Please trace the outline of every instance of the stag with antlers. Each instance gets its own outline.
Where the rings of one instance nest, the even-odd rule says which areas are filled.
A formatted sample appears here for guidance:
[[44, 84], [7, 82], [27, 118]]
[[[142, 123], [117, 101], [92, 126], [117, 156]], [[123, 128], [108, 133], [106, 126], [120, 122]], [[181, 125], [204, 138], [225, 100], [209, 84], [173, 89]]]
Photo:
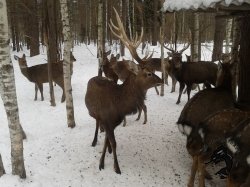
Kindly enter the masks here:
[[217, 66], [215, 63], [211, 62], [195, 62], [184, 63], [182, 60], [182, 53], [188, 48], [190, 44], [186, 45], [184, 48], [179, 51], [171, 49], [166, 46], [163, 46], [168, 50], [172, 52], [168, 52], [168, 56], [172, 57], [172, 72], [175, 77], [179, 83], [180, 84], [178, 100], [177, 100], [176, 104], [179, 104], [184, 87], [187, 86], [187, 90], [188, 100], [190, 99], [190, 94], [193, 83], [197, 84], [204, 83], [209, 89], [210, 85], [210, 84], [215, 85], [217, 76]]

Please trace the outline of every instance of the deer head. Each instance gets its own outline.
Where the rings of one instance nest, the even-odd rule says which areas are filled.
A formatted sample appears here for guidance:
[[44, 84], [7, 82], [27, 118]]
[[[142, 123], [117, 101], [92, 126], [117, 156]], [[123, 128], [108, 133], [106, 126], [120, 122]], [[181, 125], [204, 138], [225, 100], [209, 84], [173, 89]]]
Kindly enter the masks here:
[[166, 53], [170, 56], [168, 57], [172, 57], [172, 61], [173, 61], [174, 68], [178, 68], [177, 69], [181, 67], [182, 59], [182, 53], [189, 47], [190, 43], [186, 44], [188, 45], [184, 45], [183, 49], [182, 49], [179, 51], [172, 49], [174, 48], [169, 48], [168, 46], [164, 45], [164, 49], [165, 48], [171, 52]]
[[23, 56], [19, 58], [18, 56], [14, 55], [14, 59], [18, 61], [20, 68], [27, 68], [27, 63], [25, 54], [23, 54]]

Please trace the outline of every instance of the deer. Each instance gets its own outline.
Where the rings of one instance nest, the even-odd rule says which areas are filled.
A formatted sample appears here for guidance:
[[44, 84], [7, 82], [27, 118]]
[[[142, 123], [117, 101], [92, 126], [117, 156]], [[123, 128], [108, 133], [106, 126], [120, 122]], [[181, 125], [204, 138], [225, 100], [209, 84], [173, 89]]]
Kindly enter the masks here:
[[150, 88], [163, 83], [161, 79], [153, 73], [145, 69], [141, 69], [136, 76], [136, 74], [132, 72], [130, 74], [123, 83], [119, 85], [111, 81], [106, 78], [98, 76], [91, 78], [88, 82], [87, 89], [85, 97], [85, 103], [91, 117], [93, 117], [96, 121], [96, 128], [98, 131], [98, 125], [102, 126], [105, 132], [105, 136], [104, 145], [102, 153], [99, 164], [99, 168], [100, 170], [104, 169], [104, 163], [107, 146], [108, 148], [109, 144], [113, 153], [114, 161], [114, 169], [117, 174], [122, 174], [118, 163], [116, 151], [116, 142], [115, 137], [114, 130], [122, 121], [126, 115], [132, 114], [137, 112], [138, 108], [142, 107], [144, 103], [145, 96], [145, 92]]
[[190, 125], [185, 125], [183, 129], [181, 129], [184, 134], [188, 136], [187, 145], [187, 149], [190, 155], [198, 157], [196, 166], [199, 173], [199, 186], [205, 187], [205, 177], [206, 173], [205, 166], [206, 168], [205, 161], [209, 159], [215, 150], [222, 146], [226, 147], [226, 134], [230, 132], [232, 129], [236, 128], [241, 121], [249, 117], [250, 117], [250, 113], [236, 108], [230, 108], [232, 109], [227, 109], [219, 111], [210, 115], [200, 122], [198, 126], [194, 127], [188, 126]]
[[[44, 100], [43, 91], [43, 83], [47, 83], [49, 82], [48, 77], [48, 64], [46, 63], [29, 67], [28, 68], [25, 54], [21, 57], [14, 55], [14, 59], [17, 60], [22, 74], [31, 82], [35, 83], [35, 96], [34, 100], [36, 101], [37, 100], [37, 96], [38, 88], [41, 94], [41, 98], [42, 102]], [[62, 88], [63, 92], [61, 99], [61, 103], [65, 101], [64, 83], [63, 74], [63, 62], [61, 61], [58, 63], [52, 63], [52, 80]], [[75, 60], [74, 56], [71, 53], [71, 72], [73, 72], [73, 63]]]
[[[219, 68], [217, 72], [217, 79], [215, 88], [210, 88], [202, 90], [194, 95], [185, 105], [181, 113], [177, 122], [178, 128], [182, 132], [180, 129], [189, 129], [190, 132], [198, 126], [200, 122], [210, 115], [216, 112], [220, 111], [224, 109], [234, 108], [234, 101], [232, 85], [233, 75], [234, 63], [220, 63]], [[194, 187], [194, 180], [198, 165], [198, 155], [191, 155], [193, 160], [190, 177], [189, 176], [188, 187]], [[189, 148], [189, 139], [193, 138], [190, 134], [187, 138], [187, 143], [186, 147]], [[211, 102], [215, 100], [217, 102]], [[210, 178], [209, 176], [206, 177]]]
[[120, 55], [118, 54], [117, 53], [116, 58], [112, 53], [110, 60], [109, 60], [107, 56], [110, 55], [111, 51], [112, 50], [108, 50], [110, 51], [104, 52], [103, 56], [104, 54], [103, 66], [102, 66], [104, 74], [105, 74], [105, 77], [109, 78], [109, 79], [114, 81], [116, 83], [118, 82], [118, 78], [117, 74], [113, 71], [112, 67], [116, 62]]
[[182, 60], [182, 53], [188, 48], [190, 44], [189, 44], [185, 46], [179, 51], [174, 50], [164, 45], [165, 48], [172, 52], [168, 52], [168, 56], [172, 57], [172, 72], [175, 77], [179, 83], [180, 84], [178, 100], [177, 100], [176, 104], [179, 104], [184, 87], [187, 86], [187, 90], [188, 100], [190, 99], [190, 94], [192, 86], [195, 82], [195, 84], [203, 83], [209, 88], [211, 87], [210, 84], [215, 85], [217, 76], [217, 66], [215, 63], [211, 62], [195, 62], [184, 63]]
[[[124, 60], [118, 61], [115, 63], [110, 67], [111, 63], [107, 63], [106, 71], [107, 70], [113, 73], [109, 73], [109, 75], [113, 75], [114, 73], [123, 83], [126, 79], [131, 73], [132, 72], [136, 74], [138, 74], [139, 70], [139, 66], [135, 63], [132, 61], [126, 60], [122, 59]], [[144, 120], [143, 124], [146, 124], [147, 122], [147, 108], [144, 102], [143, 101], [142, 107], [141, 105], [138, 109], [138, 116], [136, 119], [137, 122], [140, 119], [142, 111], [143, 109], [144, 115]], [[97, 123], [93, 141], [92, 142], [92, 146], [95, 147], [97, 142], [98, 136], [98, 131], [100, 127], [101, 132], [103, 132], [103, 128]], [[123, 124], [124, 128], [126, 125], [126, 117], [124, 117]], [[109, 78], [106, 76], [108, 79], [113, 81], [117, 84], [111, 76]], [[111, 149], [109, 145], [109, 150]], [[145, 94], [146, 96], [146, 93]]]
[[[117, 24], [117, 25], [114, 24], [110, 18], [110, 20], [109, 27], [112, 33], [127, 47], [130, 52], [131, 55], [135, 61], [137, 61], [141, 69], [142, 68], [147, 68], [153, 72], [158, 71], [162, 72], [161, 65], [160, 61], [162, 60], [159, 58], [152, 58], [154, 51], [150, 54], [148, 53], [144, 58], [140, 58], [136, 50], [142, 42], [144, 31], [142, 27], [140, 35], [139, 37], [137, 33], [136, 32], [136, 36], [132, 39], [129, 39], [126, 33], [122, 22], [115, 8], [113, 8], [115, 13]], [[159, 92], [157, 88], [155, 86], [155, 90], [159, 96]], [[168, 64], [164, 66], [168, 69], [167, 70], [166, 72], [168, 72], [169, 65]]]
[[227, 134], [227, 147], [233, 154], [233, 163], [228, 176], [227, 185], [229, 187], [246, 187], [250, 186], [250, 138], [249, 140], [250, 134], [250, 118], [246, 118], [246, 119], [241, 121], [236, 128], [234, 128], [231, 132]]

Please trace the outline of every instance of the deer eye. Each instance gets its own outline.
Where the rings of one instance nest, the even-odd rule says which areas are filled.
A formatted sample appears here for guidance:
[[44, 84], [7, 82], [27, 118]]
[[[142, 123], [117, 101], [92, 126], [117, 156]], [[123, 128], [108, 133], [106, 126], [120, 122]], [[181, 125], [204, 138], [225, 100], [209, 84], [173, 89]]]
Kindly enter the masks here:
[[147, 73], [147, 76], [150, 77], [152, 76], [152, 73]]

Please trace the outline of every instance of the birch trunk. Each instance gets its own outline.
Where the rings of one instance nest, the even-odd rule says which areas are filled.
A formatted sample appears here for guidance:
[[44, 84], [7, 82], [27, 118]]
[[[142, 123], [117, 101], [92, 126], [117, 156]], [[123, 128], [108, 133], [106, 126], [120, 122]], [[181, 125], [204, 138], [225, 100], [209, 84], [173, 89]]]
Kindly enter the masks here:
[[199, 40], [200, 36], [198, 35], [200, 35], [199, 28], [199, 13], [194, 13], [194, 37], [193, 46], [194, 44], [193, 49], [194, 49], [192, 59], [193, 62], [198, 62], [200, 60], [199, 57], [199, 42], [200, 44]]
[[229, 53], [230, 51], [230, 41], [231, 37], [232, 25], [232, 19], [228, 19], [227, 21], [226, 30], [226, 42], [225, 53]]
[[64, 56], [63, 63], [64, 81], [64, 85], [66, 100], [66, 105], [67, 119], [68, 127], [74, 128], [75, 126], [74, 113], [74, 109], [72, 93], [71, 79], [70, 60], [70, 53], [72, 36], [71, 35], [69, 21], [69, 15], [68, 11], [67, 0], [60, 0], [61, 10], [61, 16], [63, 28], [64, 44], [64, 49], [63, 58]]
[[99, 62], [98, 75], [101, 76], [102, 74], [103, 57], [104, 51], [103, 52], [104, 48], [103, 33], [103, 0], [99, 0], [98, 3], [98, 50]]
[[160, 35], [161, 51], [161, 62], [162, 76], [162, 80], [164, 81], [164, 85], [163, 83], [161, 86], [160, 96], [164, 96], [164, 87], [166, 79], [165, 65], [164, 56], [164, 36], [165, 20], [165, 14], [163, 13], [161, 13], [161, 20]]
[[8, 32], [8, 25], [6, 0], [0, 0], [0, 27], [1, 31], [0, 40], [0, 72], [1, 92], [1, 96], [3, 101], [7, 116], [10, 136], [11, 142], [11, 151], [12, 175], [18, 175], [22, 178], [26, 178], [26, 174], [24, 165], [23, 150], [23, 141], [22, 130], [19, 119], [18, 105], [17, 102], [15, 82], [14, 75], [13, 66], [11, 62], [10, 55], [9, 39]]

